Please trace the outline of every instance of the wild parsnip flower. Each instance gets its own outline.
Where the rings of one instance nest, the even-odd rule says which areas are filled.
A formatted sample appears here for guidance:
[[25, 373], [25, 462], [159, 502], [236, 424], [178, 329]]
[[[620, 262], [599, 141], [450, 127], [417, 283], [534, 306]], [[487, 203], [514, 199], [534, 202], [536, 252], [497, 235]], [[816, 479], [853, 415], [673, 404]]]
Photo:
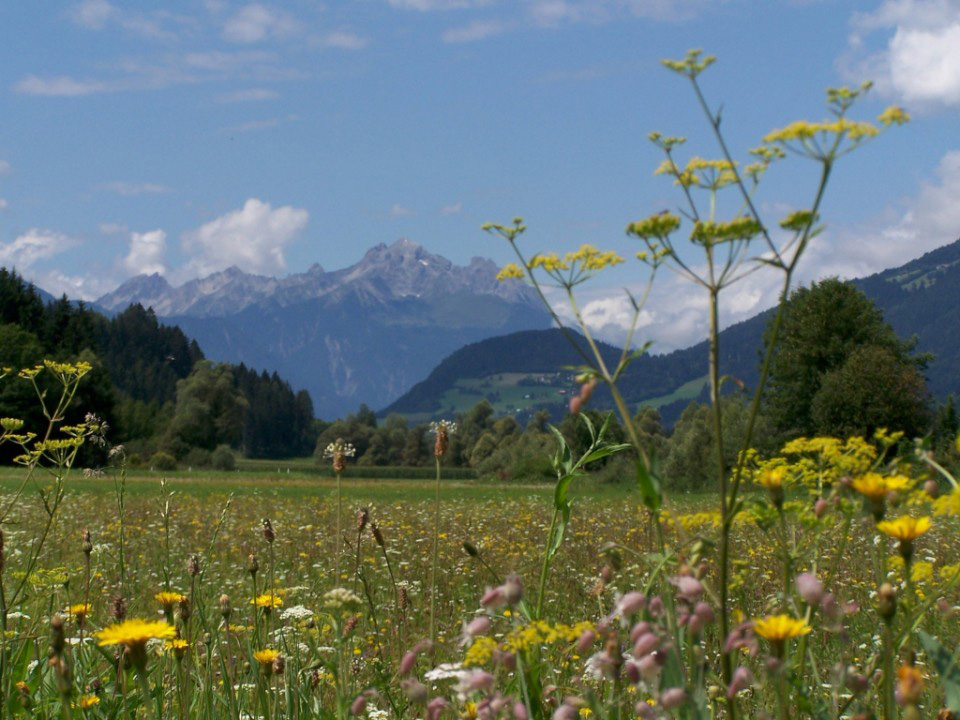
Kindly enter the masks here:
[[522, 268], [515, 263], [509, 263], [501, 269], [497, 275], [497, 280], [500, 282], [510, 279], [525, 279], [525, 274]]
[[123, 645], [128, 651], [134, 667], [141, 671], [146, 667], [146, 643], [152, 639], [168, 640], [176, 637], [176, 631], [174, 627], [163, 621], [148, 621], [133, 619], [103, 629], [95, 634], [99, 641], [98, 645], [102, 647], [118, 645]]
[[680, 217], [668, 212], [653, 215], [643, 220], [632, 223], [627, 227], [627, 233], [638, 237], [642, 239], [664, 239], [678, 229], [681, 223]]
[[665, 67], [678, 73], [693, 79], [716, 61], [716, 57], [712, 55], [702, 57], [702, 50], [698, 49], [690, 49], [683, 61], [662, 60], [661, 64]]
[[910, 117], [901, 107], [895, 106], [891, 106], [887, 108], [878, 116], [877, 121], [882, 126], [887, 127], [891, 125], [902, 125], [910, 121]]

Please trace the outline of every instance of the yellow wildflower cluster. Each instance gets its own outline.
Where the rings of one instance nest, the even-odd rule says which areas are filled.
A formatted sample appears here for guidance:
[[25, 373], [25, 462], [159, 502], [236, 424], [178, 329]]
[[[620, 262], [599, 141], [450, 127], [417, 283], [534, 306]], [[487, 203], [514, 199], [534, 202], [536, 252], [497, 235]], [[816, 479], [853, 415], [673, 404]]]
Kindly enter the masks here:
[[711, 222], [696, 222], [691, 235], [691, 241], [704, 246], [727, 242], [746, 241], [751, 239], [763, 231], [762, 227], [755, 219], [748, 217], [740, 217], [726, 223]]
[[660, 239], [665, 239], [676, 230], [679, 228], [681, 221], [678, 216], [668, 212], [650, 216], [644, 220], [632, 223], [627, 228], [627, 233], [646, 240], [655, 238]]
[[843, 477], [861, 475], [869, 471], [878, 457], [877, 448], [860, 437], [852, 437], [844, 441], [836, 438], [828, 437], [805, 438], [801, 437], [786, 444], [781, 451], [785, 458], [777, 458], [760, 464], [757, 468], [757, 476], [770, 469], [782, 466], [786, 475], [819, 494], [824, 486], [836, 483]]
[[873, 471], [851, 480], [851, 488], [858, 493], [873, 501], [883, 501], [889, 494], [910, 488], [911, 482], [907, 477], [898, 475], [890, 476], [884, 476]]
[[480, 636], [475, 639], [465, 654], [463, 661], [464, 667], [482, 667], [489, 666], [492, 660], [494, 653], [498, 648], [496, 640], [486, 636]]
[[500, 282], [510, 279], [525, 279], [525, 274], [523, 269], [514, 263], [509, 263], [501, 269], [497, 275], [497, 280]]
[[512, 630], [504, 640], [502, 646], [505, 651], [512, 652], [521, 652], [526, 650], [556, 643], [573, 643], [585, 632], [595, 628], [590, 622], [581, 622], [574, 625], [557, 624], [553, 625], [543, 621], [537, 621]]
[[938, 498], [933, 503], [933, 512], [934, 516], [949, 516], [960, 517], [960, 489], [954, 489], [952, 492], [945, 494]]
[[699, 49], [691, 49], [687, 54], [683, 61], [662, 60], [661, 62], [664, 67], [684, 75], [693, 79], [716, 61], [716, 57], [711, 55], [701, 57], [703, 51]]

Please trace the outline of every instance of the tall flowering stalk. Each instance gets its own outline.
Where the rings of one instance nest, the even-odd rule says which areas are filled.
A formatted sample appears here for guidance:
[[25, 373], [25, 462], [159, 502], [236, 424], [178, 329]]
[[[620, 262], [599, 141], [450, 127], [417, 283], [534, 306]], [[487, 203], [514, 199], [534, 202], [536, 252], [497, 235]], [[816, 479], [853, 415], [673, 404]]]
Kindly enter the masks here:
[[337, 506], [336, 515], [335, 562], [335, 573], [334, 586], [338, 586], [340, 581], [340, 555], [342, 540], [342, 495], [341, 480], [342, 474], [346, 467], [346, 458], [355, 456], [355, 449], [353, 445], [338, 438], [333, 442], [327, 445], [323, 457], [330, 459], [336, 478], [336, 484]]
[[431, 423], [431, 429], [435, 436], [434, 453], [436, 474], [435, 479], [434, 530], [432, 549], [430, 607], [430, 643], [436, 643], [436, 626], [435, 622], [436, 608], [438, 549], [440, 518], [440, 496], [441, 462], [449, 447], [449, 438], [456, 430], [456, 423], [447, 420]]

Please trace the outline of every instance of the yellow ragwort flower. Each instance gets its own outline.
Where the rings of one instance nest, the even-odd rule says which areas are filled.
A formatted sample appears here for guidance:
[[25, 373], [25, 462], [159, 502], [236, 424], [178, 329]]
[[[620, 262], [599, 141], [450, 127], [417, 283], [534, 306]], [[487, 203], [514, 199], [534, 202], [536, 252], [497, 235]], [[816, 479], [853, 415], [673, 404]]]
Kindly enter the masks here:
[[82, 710], [89, 709], [100, 703], [100, 698], [94, 694], [89, 694], [81, 697], [79, 702], [74, 706]]
[[877, 523], [877, 529], [883, 533], [902, 542], [911, 542], [921, 535], [927, 532], [931, 527], [931, 521], [929, 517], [915, 518], [907, 516], [903, 516], [891, 521], [884, 521]]
[[811, 632], [812, 628], [803, 620], [799, 620], [785, 614], [779, 614], [765, 617], [754, 622], [754, 633], [771, 642], [782, 642], [789, 639], [803, 636]]

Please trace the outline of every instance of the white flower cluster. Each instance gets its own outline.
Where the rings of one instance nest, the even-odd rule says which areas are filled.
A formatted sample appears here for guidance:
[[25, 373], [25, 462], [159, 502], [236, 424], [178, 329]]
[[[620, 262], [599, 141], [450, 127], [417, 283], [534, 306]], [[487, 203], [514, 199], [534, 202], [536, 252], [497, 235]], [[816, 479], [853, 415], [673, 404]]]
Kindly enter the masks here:
[[448, 436], [454, 434], [457, 430], [457, 425], [455, 422], [447, 420], [439, 420], [441, 421], [431, 422], [429, 430], [435, 434], [442, 428]]
[[324, 451], [324, 458], [332, 458], [338, 455], [345, 457], [351, 457], [355, 456], [356, 451], [354, 446], [339, 439], [328, 444]]
[[351, 591], [344, 588], [334, 588], [323, 595], [323, 603], [325, 608], [344, 608], [353, 609], [359, 607], [362, 603], [361, 598]]

